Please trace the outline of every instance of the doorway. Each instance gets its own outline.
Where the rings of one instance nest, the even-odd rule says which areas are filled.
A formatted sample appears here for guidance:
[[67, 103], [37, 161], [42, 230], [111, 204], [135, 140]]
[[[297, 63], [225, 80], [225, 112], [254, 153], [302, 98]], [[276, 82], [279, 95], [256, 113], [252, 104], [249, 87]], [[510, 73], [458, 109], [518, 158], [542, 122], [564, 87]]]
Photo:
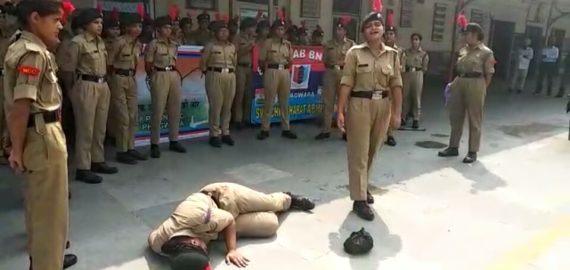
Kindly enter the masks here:
[[511, 52], [513, 48], [515, 26], [514, 22], [503, 21], [493, 20], [491, 23], [491, 29], [490, 40], [491, 48], [494, 52], [494, 56], [497, 62], [495, 66], [495, 76], [503, 79], [507, 79], [509, 71], [511, 59]]
[[249, 0], [245, 1], [235, 1], [234, 10], [233, 14], [239, 15], [241, 19], [249, 17], [255, 19], [259, 11], [263, 11], [263, 16], [269, 18], [268, 9], [268, 0]]

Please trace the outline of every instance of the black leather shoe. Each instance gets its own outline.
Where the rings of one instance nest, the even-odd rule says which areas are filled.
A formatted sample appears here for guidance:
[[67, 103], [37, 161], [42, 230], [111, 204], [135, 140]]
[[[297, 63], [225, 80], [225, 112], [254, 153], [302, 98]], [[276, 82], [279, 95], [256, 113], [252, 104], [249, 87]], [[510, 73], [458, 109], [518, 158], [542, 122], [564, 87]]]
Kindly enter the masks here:
[[75, 179], [78, 181], [83, 182], [89, 184], [98, 184], [102, 182], [102, 177], [99, 176], [89, 170], [76, 170], [76, 174]]
[[322, 133], [318, 134], [315, 138], [315, 140], [321, 140], [330, 138], [331, 134], [328, 132], [324, 133]]
[[72, 254], [66, 254], [65, 256], [64, 254], [63, 269], [66, 269], [74, 265], [78, 262], [78, 258], [76, 255]]
[[135, 158], [127, 152], [117, 152], [116, 157], [116, 161], [120, 163], [131, 165], [137, 164], [137, 162]]
[[135, 160], [144, 161], [148, 159], [146, 155], [144, 155], [138, 151], [134, 149], [132, 149], [127, 151], [128, 155], [129, 155], [135, 159]]
[[452, 147], [445, 148], [447, 149], [438, 152], [438, 156], [443, 157], [454, 157], [459, 155], [458, 150], [458, 148]]
[[177, 141], [171, 141], [169, 144], [169, 150], [174, 152], [181, 153], [185, 153], [187, 152], [185, 148]]
[[298, 138], [296, 134], [289, 130], [285, 130], [284, 132], [283, 130], [281, 136], [285, 138], [292, 139], [296, 139]]
[[223, 135], [221, 140], [222, 142], [223, 143], [230, 146], [234, 146], [235, 145], [235, 141], [233, 139], [230, 135]]
[[397, 144], [397, 143], [394, 137], [392, 136], [388, 136], [388, 137], [385, 143], [386, 144], [390, 146], [396, 146]]
[[209, 143], [212, 147], [221, 148], [222, 145], [220, 137], [211, 137], [210, 136]]
[[347, 141], [347, 134], [345, 133], [343, 133], [342, 138], [344, 141]]
[[366, 201], [354, 201], [353, 206], [353, 212], [358, 216], [363, 219], [368, 221], [372, 221], [374, 218], [374, 213], [373, 211]]
[[102, 163], [92, 163], [91, 166], [91, 171], [95, 173], [106, 174], [115, 174], [119, 171], [118, 170], [116, 167], [112, 167], [108, 165], [104, 162], [100, 162]]
[[412, 127], [414, 129], [418, 129], [419, 127], [419, 121], [417, 120], [413, 120]]
[[475, 152], [469, 152], [465, 158], [463, 159], [463, 163], [470, 164], [470, 163], [474, 163], [477, 159], [477, 153]]
[[370, 191], [367, 191], [367, 203], [370, 204], [374, 204], [374, 198], [372, 194], [371, 195]]
[[314, 209], [315, 205], [314, 202], [309, 199], [308, 198], [297, 195], [292, 194], [289, 192], [285, 192], [285, 194], [289, 195], [291, 198], [291, 204], [290, 209], [300, 210], [304, 211], [308, 211]]
[[156, 158], [154, 159], [160, 158], [161, 154], [160, 150], [159, 145], [155, 144], [151, 144], [151, 149], [150, 154], [151, 158]]
[[262, 131], [257, 135], [257, 139], [260, 140], [264, 140], [268, 138], [269, 138], [270, 134], [269, 136], [269, 131]]

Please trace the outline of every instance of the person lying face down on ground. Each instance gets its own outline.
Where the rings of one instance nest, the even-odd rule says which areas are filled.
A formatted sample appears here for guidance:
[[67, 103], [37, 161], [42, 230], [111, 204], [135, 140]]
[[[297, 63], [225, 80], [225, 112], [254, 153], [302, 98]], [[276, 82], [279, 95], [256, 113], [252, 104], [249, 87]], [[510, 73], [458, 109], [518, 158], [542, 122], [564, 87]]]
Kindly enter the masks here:
[[169, 258], [173, 270], [206, 270], [211, 269], [207, 244], [212, 240], [217, 240], [219, 233], [225, 241], [227, 252], [225, 258], [226, 262], [241, 267], [247, 266], [249, 260], [236, 251], [236, 237], [269, 237], [275, 234], [279, 225], [277, 213], [293, 210], [309, 211], [313, 209], [315, 205], [311, 200], [300, 196], [281, 192], [266, 194], [235, 183], [213, 183], [202, 188], [196, 193], [192, 194], [179, 204], [173, 213], [149, 235], [148, 243], [153, 251]]

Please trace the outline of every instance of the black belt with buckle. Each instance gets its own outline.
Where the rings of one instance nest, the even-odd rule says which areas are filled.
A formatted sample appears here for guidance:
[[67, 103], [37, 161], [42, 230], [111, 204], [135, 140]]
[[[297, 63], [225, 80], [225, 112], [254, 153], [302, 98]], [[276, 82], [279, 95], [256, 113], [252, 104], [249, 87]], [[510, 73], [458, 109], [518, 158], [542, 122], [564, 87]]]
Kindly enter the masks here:
[[325, 67], [328, 69], [338, 69], [342, 70], [344, 66], [342, 65], [326, 65]]
[[48, 124], [51, 123], [59, 122], [60, 120], [60, 112], [61, 111], [58, 110], [54, 111], [48, 111], [32, 114], [30, 114], [28, 122], [28, 128], [33, 127], [35, 127], [35, 115], [38, 114], [42, 114], [44, 119], [44, 123]]
[[389, 96], [389, 92], [386, 90], [379, 90], [375, 91], [351, 91], [350, 96], [353, 97], [358, 98], [373, 99], [375, 93], [381, 92], [379, 94], [381, 98], [382, 99], [386, 98]]
[[423, 68], [420, 67], [406, 66], [405, 69], [406, 72], [412, 72], [423, 71]]
[[238, 66], [246, 68], [251, 68], [252, 66], [251, 64], [247, 63], [238, 63]]
[[81, 75], [80, 76], [81, 80], [93, 82], [98, 83], [105, 83], [106, 81], [105, 77], [97, 76], [93, 75], [89, 75], [83, 74]]
[[267, 64], [267, 68], [272, 69], [288, 69], [289, 67], [289, 65], [287, 64]]
[[234, 71], [234, 69], [232, 68], [226, 68], [214, 67], [210, 67], [206, 70], [211, 71], [222, 73], [233, 73]]
[[459, 73], [458, 76], [462, 78], [481, 78], [483, 77], [483, 73], [477, 72], [469, 72], [465, 73]]
[[133, 69], [116, 69], [114, 70], [115, 74], [122, 76], [126, 76], [131, 77], [135, 75], [136, 73], [137, 72]]
[[154, 68], [158, 71], [174, 71], [175, 69], [175, 67], [173, 66], [169, 66], [165, 67], [156, 67]]

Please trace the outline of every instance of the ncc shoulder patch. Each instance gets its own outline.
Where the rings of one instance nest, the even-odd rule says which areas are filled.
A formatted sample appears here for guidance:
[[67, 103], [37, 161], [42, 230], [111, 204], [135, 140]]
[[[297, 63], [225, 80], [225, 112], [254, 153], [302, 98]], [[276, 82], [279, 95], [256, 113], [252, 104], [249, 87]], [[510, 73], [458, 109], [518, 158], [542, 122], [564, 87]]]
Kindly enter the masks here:
[[18, 67], [18, 72], [21, 74], [31, 76], [38, 76], [40, 73], [40, 69], [37, 68], [32, 66], [30, 66], [22, 65]]

